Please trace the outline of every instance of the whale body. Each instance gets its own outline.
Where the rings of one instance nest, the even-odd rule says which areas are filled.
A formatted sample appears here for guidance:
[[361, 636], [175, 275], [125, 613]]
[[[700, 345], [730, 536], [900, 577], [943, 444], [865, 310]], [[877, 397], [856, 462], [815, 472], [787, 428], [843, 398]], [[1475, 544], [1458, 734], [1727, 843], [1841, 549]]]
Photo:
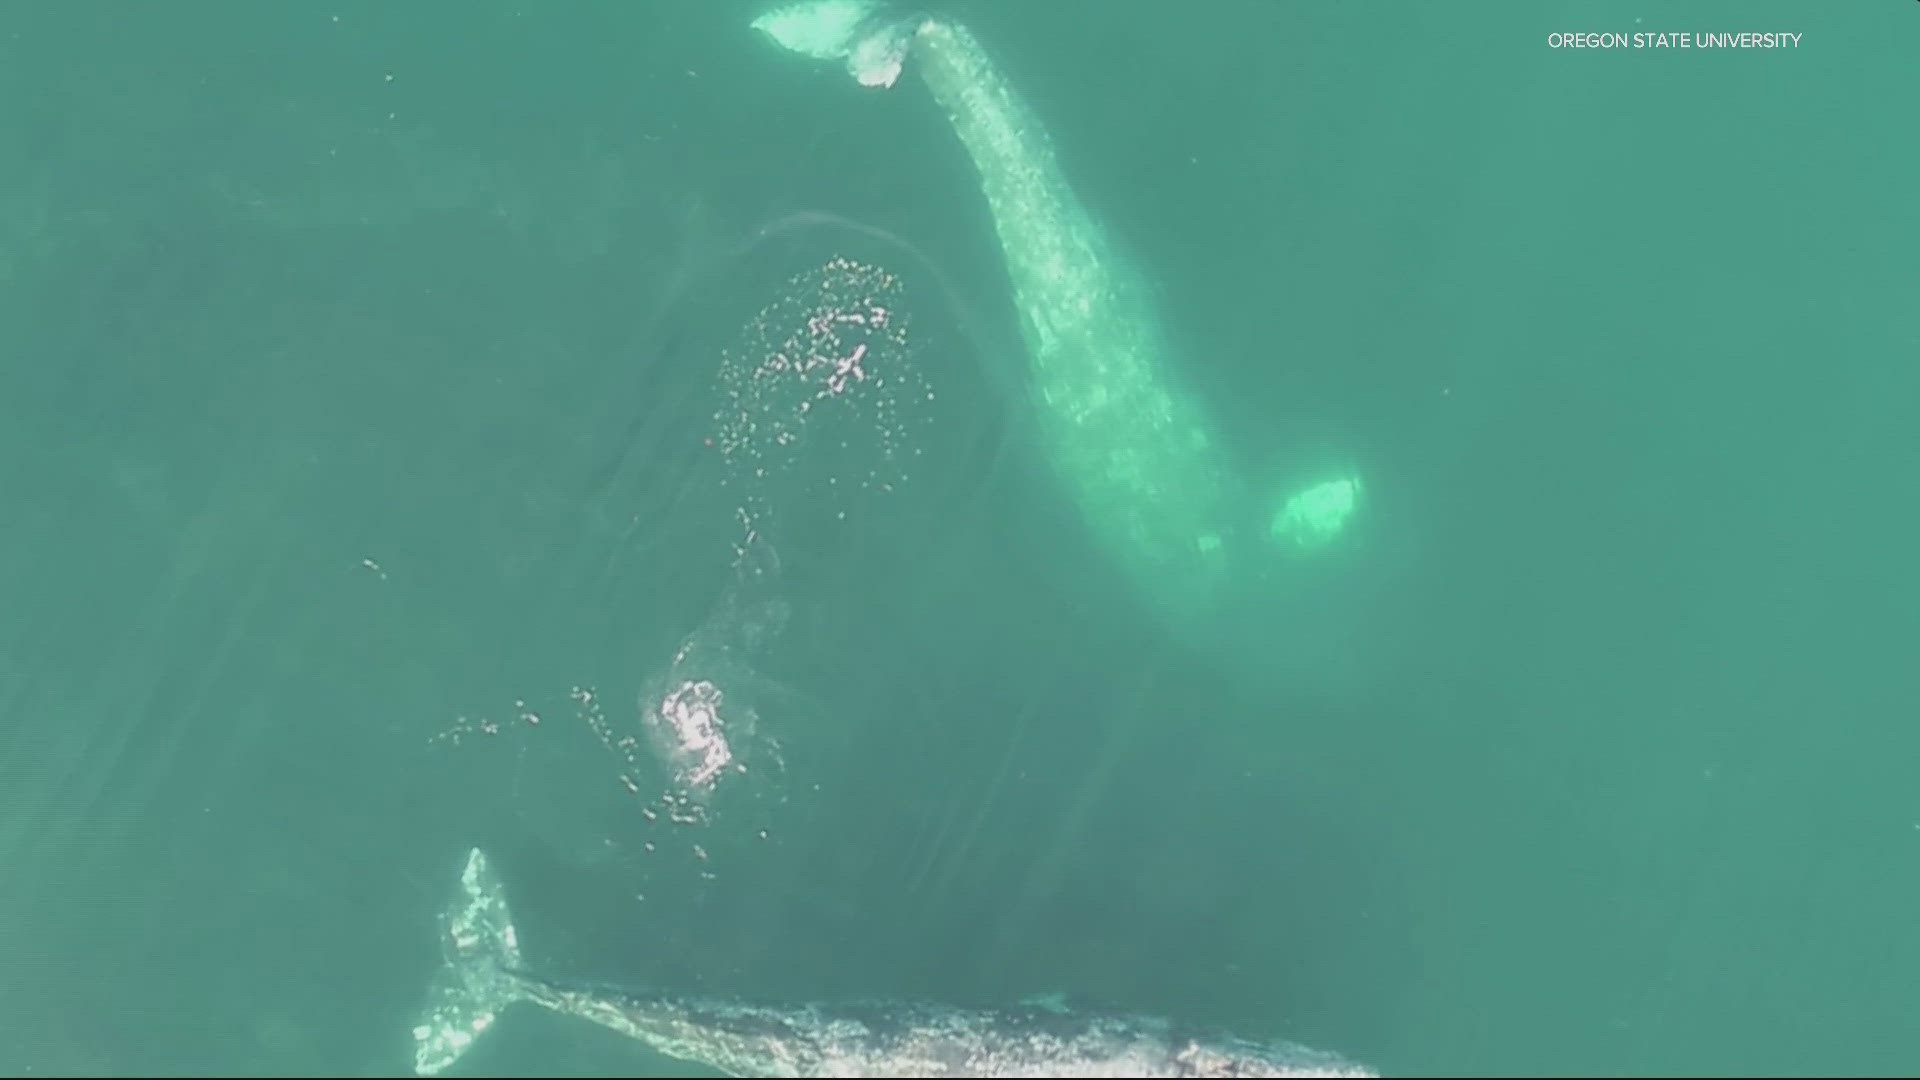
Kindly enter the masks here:
[[1238, 475], [1199, 403], [1173, 381], [1168, 346], [1147, 287], [1073, 192], [1042, 124], [969, 28], [946, 18], [902, 14], [872, 0], [812, 0], [767, 12], [753, 25], [790, 50], [816, 58], [844, 60], [854, 79], [867, 86], [892, 86], [905, 68], [917, 69], [974, 163], [997, 232], [1026, 347], [1031, 389], [1047, 457], [1080, 504], [1091, 530], [1141, 589], [1171, 614], [1206, 617], [1218, 600], [1289, 558], [1325, 549], [1343, 533], [1361, 498], [1360, 479], [1342, 467], [1299, 478], [1286, 490], [1268, 491]]
[[482, 851], [469, 852], [454, 899], [441, 918], [443, 965], [432, 986], [424, 1013], [414, 1032], [416, 1074], [437, 1075], [457, 1061], [511, 1004], [525, 1002], [603, 1025], [662, 1054], [737, 1076], [792, 1077], [1358, 1077], [1377, 1075], [1337, 1055], [1285, 1042], [1261, 1043], [1196, 1034], [1161, 1020], [1079, 1011], [1040, 1004], [974, 1011], [924, 1003], [861, 1003], [782, 1007], [714, 997], [682, 997], [551, 979], [527, 970], [500, 879]]

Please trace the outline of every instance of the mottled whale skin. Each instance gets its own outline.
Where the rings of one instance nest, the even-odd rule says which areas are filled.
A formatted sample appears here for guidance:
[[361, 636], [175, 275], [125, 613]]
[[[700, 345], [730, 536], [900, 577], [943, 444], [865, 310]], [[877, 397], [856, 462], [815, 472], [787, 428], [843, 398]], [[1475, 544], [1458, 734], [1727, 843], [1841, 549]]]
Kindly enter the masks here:
[[461, 1057], [510, 1004], [526, 1002], [603, 1025], [672, 1058], [704, 1065], [728, 1075], [766, 1077], [1360, 1077], [1377, 1075], [1336, 1055], [1285, 1042], [1261, 1043], [1199, 1035], [1160, 1020], [1032, 1006], [972, 1011], [929, 1004], [858, 1004], [775, 1007], [725, 999], [679, 997], [552, 980], [526, 970], [501, 882], [484, 854], [476, 848], [468, 856], [454, 900], [441, 918], [445, 963], [432, 985], [423, 1017], [414, 1030], [416, 1074], [437, 1075]]
[[1090, 529], [1142, 592], [1172, 616], [1207, 619], [1225, 597], [1270, 574], [1283, 572], [1293, 557], [1325, 548], [1341, 534], [1361, 495], [1358, 479], [1340, 466], [1274, 491], [1239, 474], [1196, 398], [1178, 385], [1150, 289], [1073, 192], [1042, 123], [968, 27], [945, 18], [906, 13], [874, 0], [810, 0], [769, 11], [753, 24], [782, 46], [814, 58], [843, 60], [858, 82], [890, 87], [903, 69], [916, 69], [972, 159], [998, 235], [1026, 347], [1031, 397], [1046, 455], [1082, 510]]

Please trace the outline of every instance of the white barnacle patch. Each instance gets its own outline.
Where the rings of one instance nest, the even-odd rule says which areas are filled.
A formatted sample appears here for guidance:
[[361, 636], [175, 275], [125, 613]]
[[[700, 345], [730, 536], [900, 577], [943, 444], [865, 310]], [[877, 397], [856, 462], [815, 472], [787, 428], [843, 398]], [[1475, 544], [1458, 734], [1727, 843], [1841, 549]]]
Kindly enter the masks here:
[[710, 790], [734, 759], [721, 710], [725, 695], [713, 682], [702, 679], [682, 681], [650, 708], [644, 720], [654, 738], [662, 756], [672, 766], [674, 782], [690, 791], [705, 792]]

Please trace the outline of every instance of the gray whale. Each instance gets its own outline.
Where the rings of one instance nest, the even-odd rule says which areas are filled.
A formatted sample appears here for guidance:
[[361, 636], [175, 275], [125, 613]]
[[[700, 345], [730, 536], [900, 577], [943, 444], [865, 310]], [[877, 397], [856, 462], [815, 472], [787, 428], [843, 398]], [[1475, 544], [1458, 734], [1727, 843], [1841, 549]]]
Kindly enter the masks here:
[[1178, 622], [1206, 622], [1251, 585], [1338, 545], [1361, 501], [1362, 481], [1344, 461], [1332, 460], [1284, 479], [1250, 476], [1233, 461], [1198, 400], [1179, 385], [1151, 289], [1074, 193], [1041, 122], [978, 38], [964, 24], [870, 0], [806, 0], [769, 11], [752, 24], [793, 53], [840, 62], [865, 87], [890, 87], [907, 67], [917, 71], [971, 158], [995, 225], [1025, 344], [1028, 393], [1046, 455], [1096, 537], [1145, 597]]
[[435, 1075], [455, 1063], [511, 1004], [526, 1002], [605, 1026], [672, 1058], [706, 1065], [728, 1075], [770, 1077], [1364, 1077], [1376, 1074], [1339, 1056], [1286, 1042], [1260, 1043], [1190, 1032], [1163, 1020], [1032, 1005], [975, 1010], [920, 1003], [860, 1003], [782, 1007], [721, 998], [683, 997], [556, 980], [526, 969], [501, 881], [480, 849], [468, 854], [454, 899], [441, 918], [444, 964], [432, 984], [424, 1014], [413, 1030], [416, 1074]]

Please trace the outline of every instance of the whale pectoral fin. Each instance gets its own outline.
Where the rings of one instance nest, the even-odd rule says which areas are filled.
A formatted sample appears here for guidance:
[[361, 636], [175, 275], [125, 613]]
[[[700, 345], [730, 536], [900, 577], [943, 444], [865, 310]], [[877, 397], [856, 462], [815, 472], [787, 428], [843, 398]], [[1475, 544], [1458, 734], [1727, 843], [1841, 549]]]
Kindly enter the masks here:
[[1073, 1011], [1067, 994], [1063, 991], [1052, 991], [1022, 998], [1019, 1003], [1029, 1007], [1043, 1009], [1050, 1012], [1065, 1013]]
[[1363, 490], [1358, 474], [1331, 475], [1287, 493], [1280, 502], [1270, 521], [1269, 534], [1273, 542], [1294, 551], [1310, 552], [1324, 549], [1344, 534], [1360, 506]]

